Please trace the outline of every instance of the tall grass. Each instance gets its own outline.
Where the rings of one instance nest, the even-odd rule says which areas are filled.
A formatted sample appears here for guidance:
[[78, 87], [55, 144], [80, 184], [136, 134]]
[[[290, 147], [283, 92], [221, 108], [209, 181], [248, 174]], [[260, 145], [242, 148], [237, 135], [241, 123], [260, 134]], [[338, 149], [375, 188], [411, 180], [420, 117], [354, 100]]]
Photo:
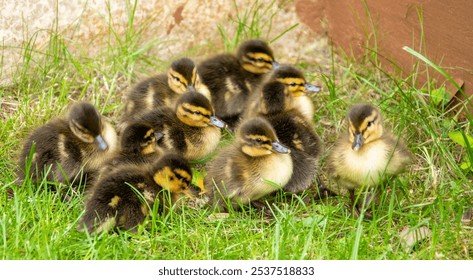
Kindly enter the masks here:
[[235, 13], [230, 16], [230, 22], [233, 24], [228, 31], [229, 25], [219, 24], [217, 27], [224, 44], [224, 51], [234, 51], [241, 41], [256, 38], [268, 41], [270, 43], [275, 41], [298, 26], [298, 24], [294, 24], [288, 27], [282, 32], [274, 36], [272, 30], [273, 19], [278, 15], [282, 8], [290, 3], [289, 1], [284, 1], [280, 4], [276, 3], [277, 1], [273, 0], [269, 3], [270, 4], [258, 1], [253, 1], [249, 7], [243, 8], [238, 6], [235, 0], [232, 1]]
[[[86, 99], [91, 100], [112, 120], [120, 114], [122, 90], [131, 82], [138, 67], [147, 68], [152, 62], [145, 52], [149, 48], [159, 46], [159, 41], [141, 37], [141, 30], [132, 23], [137, 7], [135, 2], [129, 5], [129, 27], [124, 35], [115, 30], [109, 14], [109, 27], [110, 45], [94, 57], [79, 55], [69, 47], [70, 42], [55, 30], [40, 31], [49, 33], [49, 44], [40, 49], [35, 47], [36, 33], [22, 45], [23, 52], [21, 62], [11, 86], [0, 88], [3, 112], [0, 130], [0, 203], [3, 209], [0, 214], [0, 258], [5, 259], [362, 259], [472, 259], [472, 227], [461, 223], [463, 211], [472, 206], [471, 173], [459, 167], [464, 150], [448, 138], [449, 131], [460, 130], [471, 135], [472, 118], [468, 116], [465, 122], [452, 121], [451, 113], [432, 103], [428, 92], [434, 85], [414, 86], [411, 80], [417, 73], [403, 78], [384, 72], [376, 62], [357, 63], [332, 53], [332, 63], [321, 68], [308, 64], [304, 71], [315, 73], [323, 83], [324, 92], [313, 98], [318, 113], [314, 118], [317, 130], [327, 147], [322, 159], [321, 176], [328, 177], [323, 167], [325, 158], [338, 134], [344, 130], [343, 118], [350, 105], [358, 101], [370, 101], [381, 108], [387, 124], [395, 134], [403, 137], [415, 156], [415, 162], [405, 174], [380, 186], [379, 204], [373, 208], [373, 217], [370, 221], [363, 215], [352, 217], [348, 198], [342, 195], [315, 201], [309, 194], [293, 199], [280, 199], [274, 210], [274, 219], [268, 220], [252, 210], [241, 212], [231, 211], [228, 217], [215, 217], [210, 209], [195, 209], [187, 205], [165, 214], [149, 216], [135, 234], [123, 231], [92, 236], [75, 230], [83, 211], [83, 195], [71, 192], [70, 201], [64, 201], [63, 196], [47, 190], [46, 183], [34, 185], [27, 181], [20, 186], [16, 185], [15, 170], [19, 151], [23, 140], [33, 128], [62, 113], [72, 101]], [[262, 37], [271, 41], [282, 37], [271, 33], [271, 21], [277, 14], [277, 9], [264, 8], [257, 0], [254, 5], [246, 8], [238, 7], [234, 30], [220, 30], [226, 48], [233, 49], [241, 40], [252, 37]], [[404, 228], [418, 228], [426, 226], [432, 235], [411, 248], [405, 248], [400, 234]], [[406, 48], [411, 54], [437, 71], [444, 71], [425, 57]], [[297, 26], [289, 26], [288, 32]]]

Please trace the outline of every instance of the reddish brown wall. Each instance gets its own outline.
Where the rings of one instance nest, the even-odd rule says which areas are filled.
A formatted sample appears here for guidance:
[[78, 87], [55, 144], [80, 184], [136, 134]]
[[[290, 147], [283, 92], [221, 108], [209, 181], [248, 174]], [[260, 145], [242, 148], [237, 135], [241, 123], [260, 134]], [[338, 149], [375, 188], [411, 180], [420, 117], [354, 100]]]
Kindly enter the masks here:
[[[364, 49], [368, 40], [373, 43], [373, 29], [376, 33], [378, 52], [383, 65], [390, 64], [384, 59], [391, 59], [397, 62], [406, 73], [410, 73], [413, 66], [418, 60], [403, 50], [402, 46], [408, 46], [421, 53], [437, 64], [441, 65], [456, 81], [463, 84], [463, 88], [468, 95], [473, 94], [473, 53], [471, 49], [473, 45], [473, 1], [469, 0], [434, 1], [406, 0], [391, 1], [387, 0], [296, 0], [296, 9], [301, 21], [317, 32], [327, 32], [335, 44], [340, 46], [347, 52], [353, 53], [356, 57], [367, 52]], [[443, 78], [430, 68], [429, 72], [437, 81], [444, 82]], [[452, 84], [447, 82], [447, 88], [454, 92]], [[426, 82], [426, 76], [421, 76], [419, 82]], [[422, 36], [422, 25], [425, 40], [421, 40]]]

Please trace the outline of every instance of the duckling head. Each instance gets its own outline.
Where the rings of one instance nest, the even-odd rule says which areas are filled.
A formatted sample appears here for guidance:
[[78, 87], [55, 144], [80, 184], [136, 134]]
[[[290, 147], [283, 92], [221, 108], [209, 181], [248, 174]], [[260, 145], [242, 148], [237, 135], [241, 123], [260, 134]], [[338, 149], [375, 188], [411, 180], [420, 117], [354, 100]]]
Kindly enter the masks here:
[[182, 194], [190, 196], [196, 196], [201, 190], [191, 184], [192, 180], [192, 173], [190, 165], [183, 157], [175, 154], [165, 154], [156, 162], [154, 164], [152, 168], [153, 176], [155, 183], [174, 194]]
[[309, 83], [307, 83], [303, 73], [295, 67], [291, 65], [281, 65], [274, 70], [271, 75], [271, 80], [276, 80], [286, 85], [288, 89], [294, 97], [298, 97], [307, 93], [315, 93], [320, 91], [322, 87]]
[[168, 84], [171, 89], [178, 94], [182, 94], [188, 91], [195, 91], [196, 84], [200, 83], [200, 79], [197, 73], [197, 69], [194, 62], [188, 58], [181, 58], [174, 61], [173, 62], [168, 70], [167, 74], [168, 78]]
[[238, 142], [241, 148], [242, 152], [251, 157], [257, 157], [269, 155], [273, 153], [279, 153], [286, 154], [290, 153], [290, 149], [279, 142], [272, 126], [267, 120], [258, 117], [258, 118], [249, 119], [242, 124], [238, 132]]
[[176, 115], [180, 121], [191, 127], [200, 127], [215, 126], [219, 128], [226, 128], [226, 123], [214, 116], [214, 111], [212, 106], [209, 100], [203, 95], [199, 93], [195, 92], [187, 92], [180, 97], [176, 105]]
[[351, 108], [348, 114], [348, 127], [349, 139], [352, 144], [352, 149], [356, 151], [360, 150], [363, 146], [371, 142], [380, 138], [383, 134], [382, 116], [381, 115], [379, 109], [375, 107], [370, 104], [357, 104]]
[[275, 61], [272, 49], [269, 46], [265, 41], [254, 39], [256, 40], [249, 40], [244, 42], [238, 47], [237, 54], [237, 58], [240, 62], [241, 66], [247, 71], [251, 73], [259, 75], [264, 74], [270, 71], [273, 67], [276, 68], [279, 64]]
[[92, 104], [85, 102], [78, 102], [73, 105], [70, 110], [69, 115], [69, 126], [72, 132], [82, 141], [86, 143], [95, 143], [99, 150], [108, 150], [108, 145], [102, 136], [102, 123], [100, 115]]
[[147, 155], [155, 153], [159, 151], [157, 143], [164, 135], [160, 132], [155, 131], [151, 125], [144, 123], [130, 123], [125, 129], [122, 134], [121, 139], [121, 148], [125, 153], [141, 155]]
[[264, 114], [274, 114], [290, 110], [293, 106], [294, 99], [287, 86], [279, 81], [271, 81], [266, 83], [263, 87], [262, 92], [262, 97], [261, 112]]

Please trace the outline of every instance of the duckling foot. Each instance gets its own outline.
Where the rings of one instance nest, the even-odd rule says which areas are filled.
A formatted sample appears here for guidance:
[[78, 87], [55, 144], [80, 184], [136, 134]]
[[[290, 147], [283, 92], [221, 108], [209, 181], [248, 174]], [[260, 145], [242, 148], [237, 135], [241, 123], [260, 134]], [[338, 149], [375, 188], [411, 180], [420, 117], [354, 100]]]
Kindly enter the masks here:
[[362, 199], [357, 201], [354, 192], [354, 190], [350, 190], [350, 196], [352, 203], [352, 214], [354, 218], [358, 218], [362, 213], [365, 220], [372, 220], [373, 218], [373, 213], [371, 209], [370, 209], [372, 204], [377, 202], [376, 201], [376, 197], [374, 193], [370, 192], [363, 194]]
[[269, 205], [264, 201], [252, 201], [251, 203], [251, 207], [255, 208], [256, 210], [261, 212], [262, 213], [263, 213], [264, 218], [268, 219], [272, 219], [274, 218], [274, 214]]
[[336, 194], [329, 189], [323, 182], [318, 175], [317, 177], [316, 175], [316, 185], [312, 188], [316, 190], [315, 191], [314, 199], [317, 200], [321, 200], [327, 198], [327, 197], [336, 196]]
[[7, 198], [9, 199], [13, 199], [14, 197], [14, 190], [12, 188], [8, 187], [7, 188], [6, 190], [7, 194]]

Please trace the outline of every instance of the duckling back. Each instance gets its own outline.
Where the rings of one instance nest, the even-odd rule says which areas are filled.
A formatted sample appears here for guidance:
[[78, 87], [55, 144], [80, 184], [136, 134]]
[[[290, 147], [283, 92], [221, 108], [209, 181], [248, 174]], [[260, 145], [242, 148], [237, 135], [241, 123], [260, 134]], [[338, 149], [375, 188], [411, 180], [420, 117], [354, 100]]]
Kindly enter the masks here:
[[264, 75], [270, 71], [275, 63], [273, 52], [266, 42], [259, 40], [249, 40], [241, 44], [238, 49], [236, 55], [232, 54], [220, 54], [201, 62], [198, 68], [200, 74], [203, 82], [208, 88], [210, 92], [212, 103], [216, 111], [216, 116], [220, 118], [227, 123], [230, 127], [234, 127], [239, 120], [249, 97], [256, 88], [261, 82]]

